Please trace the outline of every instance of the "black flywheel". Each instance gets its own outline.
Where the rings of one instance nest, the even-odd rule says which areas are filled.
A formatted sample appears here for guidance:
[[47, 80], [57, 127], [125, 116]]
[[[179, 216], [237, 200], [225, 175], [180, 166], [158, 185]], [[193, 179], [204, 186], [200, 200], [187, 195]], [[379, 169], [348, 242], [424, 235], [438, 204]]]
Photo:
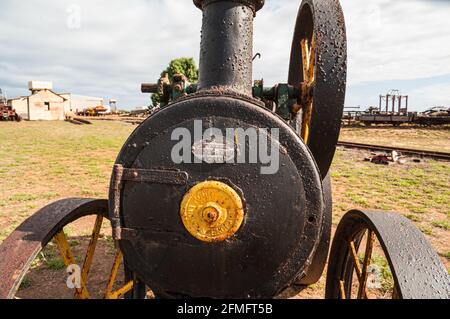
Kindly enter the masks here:
[[298, 133], [309, 147], [318, 165], [322, 178], [327, 175], [333, 159], [340, 131], [342, 114], [344, 105], [346, 84], [347, 58], [346, 32], [343, 12], [338, 0], [304, 0], [299, 11], [292, 44], [288, 83], [300, 89], [301, 94], [296, 105], [293, 109], [293, 118]]

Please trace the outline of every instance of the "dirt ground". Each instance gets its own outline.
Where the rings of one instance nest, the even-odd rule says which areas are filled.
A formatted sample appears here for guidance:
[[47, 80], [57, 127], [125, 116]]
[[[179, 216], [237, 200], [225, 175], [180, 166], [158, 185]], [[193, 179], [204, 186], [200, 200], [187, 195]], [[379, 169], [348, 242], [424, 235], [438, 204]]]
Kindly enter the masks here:
[[[68, 197], [106, 197], [112, 165], [119, 150], [135, 126], [126, 123], [99, 121], [91, 125], [80, 126], [62, 122], [40, 122], [0, 123], [0, 190], [0, 242], [6, 238], [19, 224], [41, 207], [55, 200]], [[402, 165], [398, 164], [387, 166], [371, 164], [363, 160], [370, 154], [364, 151], [338, 149], [332, 169], [334, 205], [333, 210], [333, 230], [343, 215], [353, 208], [394, 211], [410, 219], [425, 235], [440, 256], [447, 269], [450, 269], [450, 188], [450, 163], [425, 159], [418, 163], [410, 161]], [[344, 128], [340, 140], [444, 151], [450, 152], [450, 129], [397, 128], [384, 127], [380, 128]], [[67, 276], [54, 244], [47, 248], [36, 260], [31, 271], [24, 281], [18, 296], [24, 298], [38, 298], [44, 296], [58, 298], [70, 298], [74, 292], [67, 289], [65, 283]], [[109, 229], [105, 224], [89, 277], [89, 289], [93, 297], [102, 297], [107, 283], [115, 252]], [[65, 228], [78, 263], [82, 265], [93, 224], [91, 217]], [[325, 275], [319, 282], [302, 291], [296, 298], [324, 298]], [[385, 267], [381, 251], [376, 247], [377, 264]], [[388, 287], [391, 280], [388, 273], [383, 279]], [[379, 290], [374, 296], [379, 297], [384, 293]]]

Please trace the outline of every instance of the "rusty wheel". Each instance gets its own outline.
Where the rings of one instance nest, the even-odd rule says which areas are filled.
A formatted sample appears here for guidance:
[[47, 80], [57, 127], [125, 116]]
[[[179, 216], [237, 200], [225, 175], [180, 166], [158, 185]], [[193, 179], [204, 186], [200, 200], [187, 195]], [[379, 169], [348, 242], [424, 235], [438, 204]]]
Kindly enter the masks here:
[[433, 250], [421, 232], [416, 228], [412, 222], [399, 214], [378, 212], [364, 212], [355, 210], [348, 213], [344, 216], [337, 229], [333, 242], [328, 267], [326, 294], [326, 298], [339, 299], [362, 299], [381, 298], [404, 299], [421, 299], [450, 298], [450, 278], [438, 256]]
[[318, 165], [322, 178], [327, 175], [333, 159], [340, 131], [342, 114], [344, 105], [346, 82], [347, 57], [345, 24], [342, 10], [338, 0], [304, 0], [301, 5], [297, 19], [291, 52], [288, 83], [300, 89], [301, 93], [297, 103], [292, 109], [294, 123], [298, 132], [310, 149]]
[[[104, 200], [76, 199], [67, 199], [56, 202], [45, 207], [21, 224], [0, 246], [0, 298], [65, 298], [72, 296], [77, 299], [97, 298], [102, 297], [111, 299], [124, 297], [131, 298], [142, 298], [146, 295], [144, 287], [126, 268], [122, 270], [122, 253], [115, 248], [113, 242], [109, 242], [110, 253], [106, 253], [100, 256], [100, 264], [109, 263], [100, 267], [106, 266], [110, 275], [103, 280], [96, 277], [96, 284], [104, 282], [104, 287], [92, 287], [91, 292], [88, 288], [89, 273], [93, 270], [94, 253], [107, 244], [102, 238], [102, 226], [108, 217], [108, 202]], [[70, 236], [70, 225], [81, 221], [83, 226], [93, 225], [93, 231], [86, 236]], [[34, 277], [39, 276], [40, 287], [34, 288], [33, 295], [27, 294], [26, 289], [33, 284], [27, 282]], [[122, 274], [123, 279], [117, 280], [118, 274]], [[77, 257], [84, 254], [83, 260]], [[124, 284], [115, 283], [122, 280]], [[53, 278], [55, 285], [50, 282]], [[108, 263], [107, 256], [111, 257]]]

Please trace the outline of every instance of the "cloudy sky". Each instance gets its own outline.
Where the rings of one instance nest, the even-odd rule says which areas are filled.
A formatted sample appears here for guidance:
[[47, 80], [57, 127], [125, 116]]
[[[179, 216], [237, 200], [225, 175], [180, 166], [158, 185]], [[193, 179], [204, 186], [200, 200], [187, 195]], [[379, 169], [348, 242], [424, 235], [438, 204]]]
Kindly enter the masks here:
[[[194, 7], [191, 0], [32, 0], [24, 1], [0, 0], [0, 88], [6, 89], [9, 98], [27, 94], [26, 84], [30, 80], [52, 80], [56, 91], [118, 99], [121, 108], [132, 108], [148, 104], [149, 96], [140, 93], [140, 82], [155, 82], [161, 71], [171, 59], [183, 56], [193, 57], [198, 61], [201, 20], [201, 12]], [[411, 108], [419, 110], [438, 105], [450, 105], [450, 0], [341, 0], [346, 18], [349, 50], [349, 70], [346, 106], [360, 106], [364, 108], [378, 103], [378, 95], [392, 89], [399, 89], [410, 96]], [[255, 62], [254, 78], [264, 78], [267, 85], [287, 81], [290, 50], [294, 23], [301, 0], [266, 0], [266, 6], [258, 15], [255, 22], [255, 52], [262, 53], [262, 59]]]

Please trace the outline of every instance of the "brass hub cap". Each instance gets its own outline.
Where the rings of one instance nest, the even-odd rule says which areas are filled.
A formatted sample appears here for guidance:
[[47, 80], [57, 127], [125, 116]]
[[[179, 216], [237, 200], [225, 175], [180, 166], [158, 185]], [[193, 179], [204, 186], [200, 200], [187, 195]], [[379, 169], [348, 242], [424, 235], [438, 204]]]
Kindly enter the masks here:
[[243, 203], [238, 193], [228, 185], [221, 182], [213, 181], [207, 181], [194, 186], [184, 197], [181, 206], [180, 212], [183, 224], [189, 233], [194, 237], [205, 242], [217, 242], [224, 241], [233, 236], [241, 227], [244, 217]]

